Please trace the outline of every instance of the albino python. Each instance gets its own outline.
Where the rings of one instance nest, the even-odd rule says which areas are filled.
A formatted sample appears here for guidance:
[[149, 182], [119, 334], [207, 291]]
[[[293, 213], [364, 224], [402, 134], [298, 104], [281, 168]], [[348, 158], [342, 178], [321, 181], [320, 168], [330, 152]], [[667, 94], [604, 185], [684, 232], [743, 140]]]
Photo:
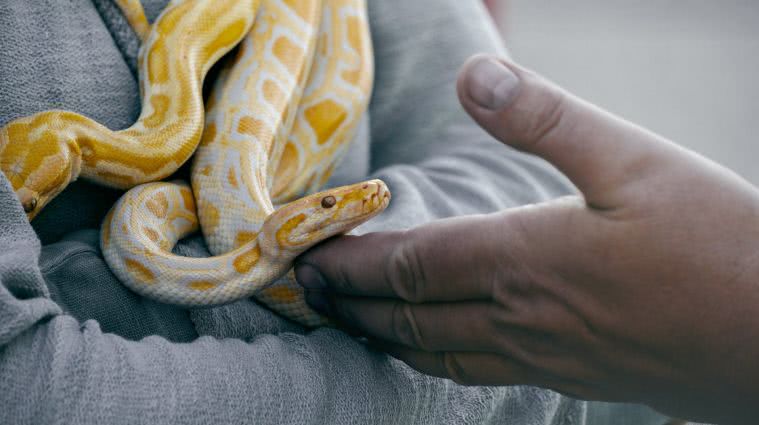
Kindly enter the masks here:
[[[105, 218], [100, 241], [107, 262], [120, 280], [137, 292], [164, 302], [191, 306], [223, 304], [254, 294], [271, 308], [306, 325], [324, 324], [324, 320], [305, 306], [300, 289], [289, 276], [271, 285], [290, 270], [294, 257], [323, 239], [348, 231], [384, 210], [391, 198], [384, 182], [373, 180], [294, 199], [323, 185], [345, 150], [366, 107], [371, 89], [373, 62], [364, 0], [275, 0], [223, 2], [216, 0], [173, 0], [153, 25], [148, 25], [138, 0], [117, 1], [144, 44], [139, 57], [145, 110], [132, 128], [116, 133], [74, 113], [53, 111], [55, 118], [44, 124], [32, 117], [11, 122], [0, 132], [0, 160], [30, 218], [78, 174], [77, 159], [81, 157], [83, 176], [111, 186], [126, 187], [165, 177], [183, 163], [199, 142], [192, 170], [192, 190], [184, 183], [152, 183], [140, 185], [127, 192]], [[192, 131], [187, 128], [204, 115], [200, 92], [203, 77], [214, 61], [243, 39], [235, 56], [225, 63], [207, 101], [205, 125]], [[170, 253], [177, 240], [201, 228], [213, 258], [188, 258]], [[68, 162], [68, 168], [53, 183], [47, 172], [49, 165]], [[144, 161], [161, 166], [162, 173], [148, 176]], [[175, 151], [157, 149], [173, 143]], [[201, 42], [201, 34], [215, 39]], [[38, 149], [42, 143], [56, 149]]]
[[163, 179], [175, 172], [195, 151], [202, 135], [205, 115], [202, 94], [202, 82], [210, 68], [245, 36], [253, 24], [257, 1], [215, 0], [176, 2], [151, 29], [150, 36], [145, 40], [140, 69], [140, 86], [143, 102], [141, 115], [132, 127], [119, 131], [113, 131], [86, 117], [69, 111], [52, 110], [13, 120], [0, 129], [0, 167], [10, 181], [30, 219], [34, 218], [44, 206], [80, 175], [88, 180], [108, 186], [125, 189], [144, 183]]

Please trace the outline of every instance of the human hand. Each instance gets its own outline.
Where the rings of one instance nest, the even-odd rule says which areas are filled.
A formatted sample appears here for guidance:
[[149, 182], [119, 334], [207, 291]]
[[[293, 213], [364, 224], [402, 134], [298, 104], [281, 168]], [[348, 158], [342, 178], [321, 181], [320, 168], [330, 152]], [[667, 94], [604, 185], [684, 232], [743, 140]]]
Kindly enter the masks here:
[[457, 84], [461, 102], [474, 119], [500, 141], [548, 160], [568, 176], [583, 195], [491, 214], [445, 219], [409, 230], [334, 238], [301, 256], [295, 270], [299, 282], [308, 289], [310, 303], [370, 338], [372, 343], [423, 372], [465, 384], [543, 386], [578, 398], [646, 403], [666, 413], [698, 420], [743, 422], [756, 415], [759, 392], [759, 310], [759, 191], [729, 170], [574, 97], [544, 79], [505, 60], [481, 56], [468, 61]]

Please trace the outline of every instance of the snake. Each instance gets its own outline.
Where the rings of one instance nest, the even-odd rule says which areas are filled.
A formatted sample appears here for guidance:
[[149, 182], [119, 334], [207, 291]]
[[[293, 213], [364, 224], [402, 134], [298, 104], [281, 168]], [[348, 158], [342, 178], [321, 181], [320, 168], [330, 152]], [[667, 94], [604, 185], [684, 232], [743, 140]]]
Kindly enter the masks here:
[[[30, 220], [71, 183], [80, 176], [95, 183], [120, 189], [129, 189], [139, 184], [161, 180], [171, 175], [192, 156], [200, 141], [205, 123], [205, 113], [202, 89], [204, 79], [211, 67], [238, 44], [252, 27], [259, 1], [253, 0], [187, 0], [173, 2], [147, 34], [143, 23], [144, 40], [139, 66], [142, 107], [140, 115], [131, 127], [118, 131], [112, 130], [85, 116], [71, 111], [50, 110], [12, 120], [0, 129], [0, 168], [10, 182]], [[120, 0], [121, 7], [130, 0]]]
[[[302, 289], [294, 282], [291, 265], [297, 256], [320, 241], [347, 232], [381, 212], [389, 203], [390, 193], [383, 181], [373, 180], [313, 193], [324, 184], [344, 153], [367, 106], [372, 84], [373, 55], [363, 0], [314, 0], [306, 1], [262, 0], [251, 29], [232, 58], [223, 65], [206, 102], [207, 113], [203, 135], [192, 162], [191, 185], [181, 182], [159, 182], [140, 185], [127, 192], [106, 216], [101, 233], [101, 250], [112, 271], [127, 286], [144, 296], [167, 303], [191, 307], [220, 305], [253, 296], [278, 313], [310, 327], [325, 324], [326, 320], [307, 306]], [[201, 230], [212, 257], [190, 258], [171, 253], [179, 239]], [[131, 18], [144, 23], [139, 12], [132, 12]]]
[[[101, 228], [101, 249], [108, 265], [121, 281], [135, 291], [159, 301], [188, 306], [217, 306], [253, 295], [274, 310], [309, 326], [324, 324], [326, 320], [308, 308], [292, 273], [293, 258], [321, 241], [349, 231], [385, 210], [391, 195], [383, 181], [372, 180], [316, 192], [326, 182], [345, 151], [368, 104], [373, 78], [373, 56], [364, 0], [172, 0], [153, 24], [149, 24], [139, 0], [114, 0], [142, 43], [138, 57], [142, 111], [132, 127], [114, 131], [83, 115], [71, 111], [51, 110], [12, 120], [0, 129], [0, 169], [6, 175], [30, 221], [73, 181], [80, 177], [98, 184], [128, 190], [106, 215]], [[179, 239], [201, 230], [213, 257], [189, 258], [171, 253]], [[190, 185], [182, 181], [163, 182], [194, 155]], [[209, 96], [203, 99], [203, 84], [211, 68], [218, 63], [221, 69]]]

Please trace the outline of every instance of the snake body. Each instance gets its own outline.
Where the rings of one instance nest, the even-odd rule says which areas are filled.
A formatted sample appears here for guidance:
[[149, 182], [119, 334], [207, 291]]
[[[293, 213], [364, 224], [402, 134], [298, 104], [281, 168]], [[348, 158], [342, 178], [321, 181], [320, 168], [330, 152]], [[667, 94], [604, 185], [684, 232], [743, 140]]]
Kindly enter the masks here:
[[[296, 256], [323, 239], [347, 231], [385, 209], [390, 196], [383, 182], [371, 181], [297, 198], [323, 184], [351, 139], [359, 119], [367, 105], [371, 87], [373, 62], [363, 0], [299, 1], [263, 0], [251, 31], [242, 42], [236, 56], [224, 66], [211, 91], [204, 134], [194, 160], [192, 172], [192, 197], [186, 184], [158, 183], [137, 187], [123, 197], [104, 224], [101, 244], [104, 255], [115, 274], [135, 291], [164, 302], [192, 306], [218, 305], [253, 295], [278, 312], [309, 326], [323, 324], [324, 320], [306, 306], [299, 286], [294, 283], [292, 274], [270, 286], [289, 271]], [[200, 227], [213, 257], [191, 259], [170, 253], [177, 240]], [[275, 184], [280, 192], [274, 202], [271, 195]], [[275, 202], [286, 204], [275, 208]]]
[[212, 65], [233, 48], [248, 32], [253, 23], [258, 0], [186, 0], [169, 7], [146, 37], [140, 67], [140, 78], [143, 103], [141, 115], [132, 127], [118, 131], [113, 131], [87, 117], [68, 111], [52, 110], [13, 120], [0, 129], [0, 167], [12, 184], [30, 220], [52, 199], [81, 174], [85, 179], [108, 186], [126, 189], [138, 184], [162, 179], [172, 174], [193, 154], [200, 140], [204, 125], [204, 107], [202, 93], [202, 82]]
[[[49, 111], [12, 121], [0, 130], [0, 166], [12, 183], [30, 219], [80, 174], [89, 180], [119, 188], [131, 188], [106, 215], [101, 232], [101, 246], [106, 261], [121, 281], [135, 291], [164, 302], [189, 306], [221, 305], [254, 294], [271, 308], [306, 325], [324, 324], [324, 319], [306, 307], [302, 292], [289, 271], [296, 256], [323, 239], [348, 231], [383, 211], [391, 197], [383, 181], [373, 180], [313, 194], [327, 179], [344, 152], [368, 103], [373, 75], [373, 60], [364, 0], [172, 0], [153, 25], [149, 24], [138, 0], [115, 0], [143, 43], [139, 58], [143, 112], [131, 128], [114, 132], [86, 117], [68, 111]], [[171, 253], [178, 240], [201, 229], [213, 258], [188, 258]], [[224, 63], [203, 109], [202, 82], [212, 65], [239, 43], [238, 51]], [[156, 182], [173, 173], [197, 150], [192, 169], [192, 188], [184, 182]]]

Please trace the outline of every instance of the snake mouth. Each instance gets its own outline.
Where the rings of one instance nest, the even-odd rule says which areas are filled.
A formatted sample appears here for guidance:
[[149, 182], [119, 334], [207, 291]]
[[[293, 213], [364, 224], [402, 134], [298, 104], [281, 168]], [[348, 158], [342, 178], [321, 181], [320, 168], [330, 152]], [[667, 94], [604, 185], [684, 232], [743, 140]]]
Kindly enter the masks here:
[[391, 196], [390, 192], [385, 183], [379, 180], [373, 180], [363, 184], [360, 188], [353, 189], [355, 194], [348, 193], [343, 197], [346, 201], [344, 207], [347, 210], [351, 210], [350, 202], [354, 203], [353, 210], [354, 214], [347, 214], [340, 219], [335, 221], [348, 222], [364, 221], [373, 216], [381, 212], [388, 206]]
[[[391, 197], [390, 191], [384, 183], [377, 184], [377, 189], [367, 197], [369, 199], [363, 199], [362, 208], [365, 212], [356, 218], [370, 216], [378, 213], [385, 209], [389, 204]], [[367, 188], [366, 184], [363, 188]]]
[[[346, 206], [345, 208], [353, 213], [340, 214], [337, 210], [327, 228], [338, 229], [328, 232], [337, 234], [341, 233], [345, 233], [376, 216], [385, 210], [389, 204], [391, 199], [391, 194], [384, 182], [378, 181], [365, 183], [361, 188], [362, 196], [354, 201], [354, 207]], [[376, 188], [371, 188], [370, 185], [376, 185]]]

